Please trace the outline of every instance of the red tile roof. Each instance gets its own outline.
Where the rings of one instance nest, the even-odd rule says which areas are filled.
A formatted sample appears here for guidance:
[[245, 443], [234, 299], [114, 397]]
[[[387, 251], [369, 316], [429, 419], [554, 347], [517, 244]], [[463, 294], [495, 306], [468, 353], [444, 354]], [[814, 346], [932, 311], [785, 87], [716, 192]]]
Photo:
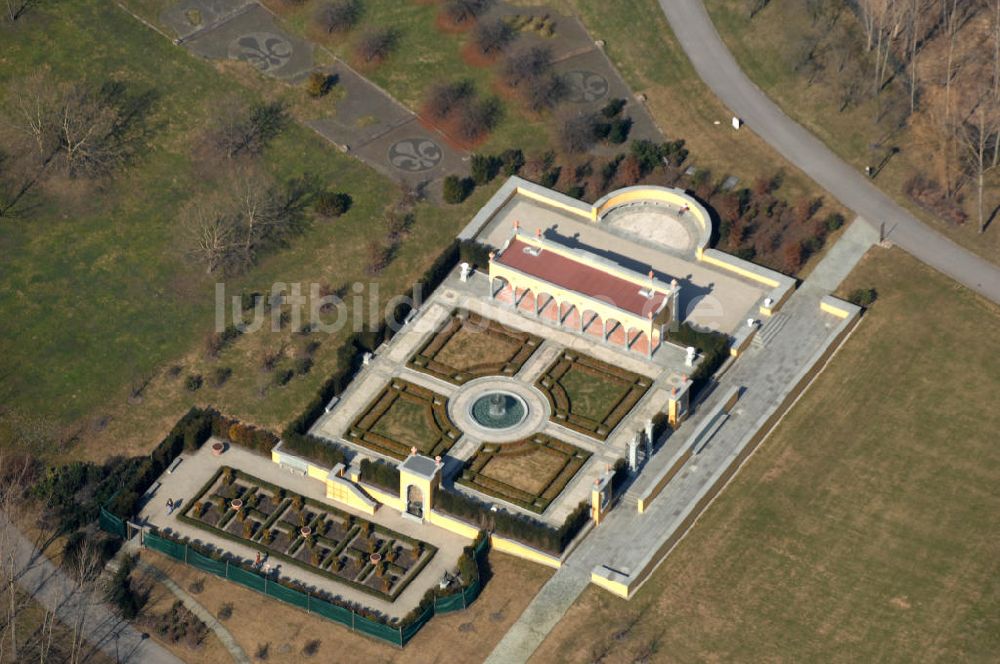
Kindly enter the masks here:
[[666, 296], [663, 292], [654, 292], [652, 298], [647, 298], [639, 292], [642, 286], [590, 265], [544, 249], [537, 255], [524, 251], [534, 246], [515, 238], [503, 252], [495, 258], [496, 262], [557, 286], [580, 293], [588, 297], [597, 299], [638, 316], [646, 317], [648, 312], [657, 312]]

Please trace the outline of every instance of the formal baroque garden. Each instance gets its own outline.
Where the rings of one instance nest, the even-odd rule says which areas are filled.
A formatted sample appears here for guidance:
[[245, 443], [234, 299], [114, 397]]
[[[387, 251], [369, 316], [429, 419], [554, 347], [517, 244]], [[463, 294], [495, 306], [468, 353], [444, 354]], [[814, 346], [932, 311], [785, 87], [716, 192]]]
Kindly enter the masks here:
[[436, 548], [429, 544], [403, 535], [328, 505], [322, 504], [227, 466], [219, 469], [185, 508], [180, 517], [182, 521], [230, 540], [256, 548], [271, 557], [303, 568], [383, 599], [393, 601], [436, 553]]
[[367, 407], [351, 426], [347, 433], [347, 440], [387, 456], [401, 460], [408, 457], [414, 447], [419, 453], [432, 458], [447, 453], [462, 434], [447, 414], [447, 398], [431, 390], [395, 377]]
[[605, 362], [566, 349], [536, 382], [536, 386], [546, 395], [552, 410], [551, 419], [559, 424], [602, 441], [606, 440], [610, 434], [640, 400], [652, 384], [650, 379]]
[[414, 356], [407, 362], [409, 367], [455, 384], [460, 385], [479, 377], [500, 375], [510, 377], [516, 374], [542, 343], [542, 339], [534, 335], [507, 327], [495, 321], [463, 309], [456, 309], [451, 315]]
[[456, 483], [536, 513], [541, 514], [551, 505], [592, 456], [590, 452], [543, 434], [537, 434], [527, 439], [507, 444], [483, 443], [466, 463]]

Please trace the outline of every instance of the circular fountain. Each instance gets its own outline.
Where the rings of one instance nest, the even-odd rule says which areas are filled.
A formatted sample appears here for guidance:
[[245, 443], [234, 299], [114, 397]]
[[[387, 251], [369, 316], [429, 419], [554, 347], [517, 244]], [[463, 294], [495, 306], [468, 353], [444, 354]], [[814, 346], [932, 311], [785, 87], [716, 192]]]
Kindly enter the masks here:
[[513, 393], [501, 391], [493, 391], [481, 396], [472, 403], [470, 410], [471, 416], [477, 423], [485, 428], [499, 430], [508, 429], [521, 423], [527, 415], [528, 409], [523, 399]]

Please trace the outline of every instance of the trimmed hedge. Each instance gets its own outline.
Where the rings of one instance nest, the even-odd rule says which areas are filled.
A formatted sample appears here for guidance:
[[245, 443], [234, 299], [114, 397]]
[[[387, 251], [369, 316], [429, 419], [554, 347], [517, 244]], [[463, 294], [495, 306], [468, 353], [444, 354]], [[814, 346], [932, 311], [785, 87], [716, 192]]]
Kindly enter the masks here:
[[435, 508], [461, 519], [480, 525], [492, 525], [493, 532], [556, 555], [560, 554], [582, 529], [590, 518], [590, 500], [581, 502], [567, 517], [559, 528], [555, 528], [535, 519], [501, 509], [495, 512], [491, 510], [491, 505], [466, 495], [439, 488], [435, 494]]
[[[311, 442], [307, 440], [309, 430], [325, 411], [326, 404], [334, 397], [343, 393], [361, 367], [363, 352], [373, 352], [385, 342], [391, 339], [397, 330], [383, 322], [376, 328], [353, 333], [337, 351], [337, 364], [340, 368], [325, 381], [303, 412], [288, 425], [282, 433], [282, 439], [290, 451], [298, 450], [305, 455], [310, 448], [318, 453], [320, 445], [336, 449], [335, 444], [315, 438]], [[442, 252], [414, 285], [409, 293], [419, 293], [421, 302], [423, 293], [433, 291], [459, 262], [461, 253], [459, 240], [455, 240]], [[398, 303], [393, 312], [393, 319], [398, 322], [403, 321], [413, 308], [409, 302]], [[334, 452], [330, 452], [330, 459], [339, 458]]]
[[[466, 462], [455, 482], [535, 513], [543, 514], [592, 456], [591, 452], [542, 434], [537, 434], [529, 438], [501, 445], [482, 443]], [[481, 469], [496, 456], [511, 457], [538, 453], [540, 447], [562, 455], [562, 466], [549, 478], [549, 482], [536, 493], [531, 493], [482, 473]]]
[[183, 450], [196, 451], [213, 434], [213, 423], [217, 417], [221, 417], [217, 411], [192, 407], [174, 426], [164, 439], [156, 446], [148, 458], [144, 460], [124, 478], [125, 482], [108, 507], [110, 511], [126, 519], [131, 517], [137, 512], [141, 497]]
[[[253, 546], [267, 551], [270, 555], [291, 565], [344, 584], [369, 595], [394, 601], [437, 553], [437, 548], [429, 543], [409, 537], [373, 522], [374, 532], [385, 537], [387, 542], [394, 541], [412, 546], [419, 543], [425, 554], [400, 582], [392, 594], [383, 592], [357, 581], [295, 558], [297, 553], [286, 553], [273, 548], [261, 541], [232, 534], [225, 529], [226, 525], [220, 521], [218, 526], [213, 526], [196, 517], [188, 516], [191, 510], [217, 482], [220, 476], [228, 469], [232, 470], [234, 478], [242, 477], [245, 481], [274, 493], [289, 490], [239, 470], [223, 466], [204, 484], [198, 493], [181, 511], [178, 520], [237, 544]], [[334, 517], [344, 522], [352, 515], [331, 505], [303, 496], [303, 507], [312, 507], [316, 514], [311, 525], [324, 515]], [[283, 501], [275, 510], [282, 510], [286, 507]], [[296, 540], [301, 538], [296, 534]]]
[[360, 466], [360, 479], [375, 486], [394, 491], [398, 491], [400, 484], [400, 474], [397, 466], [382, 460], [374, 461], [367, 459], [362, 459]]
[[668, 341], [684, 346], [694, 346], [703, 356], [703, 360], [689, 377], [693, 382], [691, 396], [695, 396], [709, 381], [730, 355], [729, 347], [731, 342], [730, 336], [720, 332], [697, 328], [687, 323], [683, 323], [679, 328], [668, 333]]

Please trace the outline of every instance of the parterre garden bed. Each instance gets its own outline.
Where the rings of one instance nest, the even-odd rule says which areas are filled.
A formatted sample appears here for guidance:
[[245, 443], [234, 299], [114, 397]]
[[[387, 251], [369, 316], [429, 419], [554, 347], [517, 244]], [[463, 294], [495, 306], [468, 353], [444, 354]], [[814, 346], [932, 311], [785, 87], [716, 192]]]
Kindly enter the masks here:
[[534, 335], [507, 327], [495, 321], [463, 309], [457, 309], [437, 331], [407, 363], [410, 368], [432, 375], [446, 381], [460, 385], [479, 377], [500, 375], [505, 376], [514, 376], [542, 343], [542, 339]]
[[552, 410], [551, 419], [557, 423], [603, 441], [639, 401], [652, 384], [651, 379], [590, 357], [567, 350], [563, 352], [536, 382], [536, 386], [545, 393]]
[[485, 443], [480, 446], [466, 464], [458, 480], [460, 484], [539, 514], [544, 512], [592, 456], [590, 452], [542, 434], [536, 434], [530, 438], [508, 444]]
[[454, 425], [447, 413], [447, 398], [433, 391], [395, 377], [355, 421], [347, 432], [347, 440], [400, 460], [407, 457], [414, 446], [420, 454], [432, 457], [445, 454], [455, 444], [462, 432]]
[[[235, 469], [224, 466], [217, 471], [181, 513], [182, 521], [229, 539], [265, 551], [272, 557], [304, 568], [373, 595], [393, 601], [436, 553], [435, 546], [405, 536], [327, 505], [310, 500]], [[372, 554], [378, 554], [378, 561], [372, 562]]]

